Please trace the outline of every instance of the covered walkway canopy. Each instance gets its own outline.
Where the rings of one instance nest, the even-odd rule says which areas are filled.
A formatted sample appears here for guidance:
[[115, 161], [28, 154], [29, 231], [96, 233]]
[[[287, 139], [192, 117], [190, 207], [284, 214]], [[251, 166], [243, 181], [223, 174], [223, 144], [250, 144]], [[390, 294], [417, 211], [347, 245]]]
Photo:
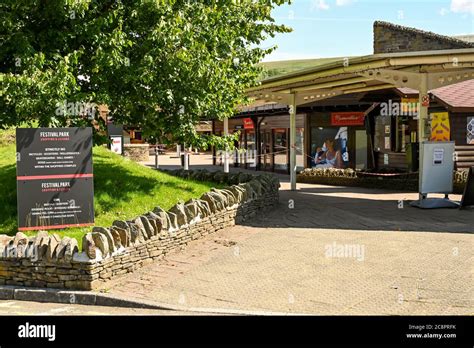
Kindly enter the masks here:
[[429, 100], [428, 91], [464, 81], [474, 79], [474, 48], [464, 49], [377, 54], [354, 58], [346, 58], [339, 61], [330, 63], [284, 75], [263, 80], [259, 86], [250, 89], [246, 92], [256, 106], [264, 103], [288, 104], [290, 116], [290, 166], [291, 186], [292, 190], [296, 190], [296, 107], [341, 95], [393, 88], [409, 88], [419, 91], [420, 106], [419, 111], [418, 140], [425, 141], [428, 133], [424, 126], [427, 124]]

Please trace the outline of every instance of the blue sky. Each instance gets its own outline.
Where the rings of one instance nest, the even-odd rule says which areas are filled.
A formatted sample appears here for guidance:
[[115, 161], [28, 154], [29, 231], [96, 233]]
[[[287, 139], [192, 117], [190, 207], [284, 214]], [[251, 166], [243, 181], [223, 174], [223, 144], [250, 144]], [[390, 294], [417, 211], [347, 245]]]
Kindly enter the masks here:
[[279, 7], [275, 9], [273, 15], [277, 22], [293, 28], [292, 33], [278, 35], [274, 38], [269, 38], [263, 43], [262, 47], [278, 46], [277, 50], [263, 60], [267, 61], [329, 57], [341, 57], [372, 54], [372, 28], [374, 20], [382, 20], [446, 35], [474, 34], [474, 0], [341, 0], [293, 0], [292, 4]]

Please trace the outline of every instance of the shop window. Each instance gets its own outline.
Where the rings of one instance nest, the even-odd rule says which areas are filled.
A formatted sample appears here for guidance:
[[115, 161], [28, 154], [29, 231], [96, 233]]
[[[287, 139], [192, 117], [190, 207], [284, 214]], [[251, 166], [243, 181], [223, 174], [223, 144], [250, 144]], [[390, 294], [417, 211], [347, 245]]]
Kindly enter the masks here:
[[412, 139], [410, 122], [408, 117], [400, 117], [397, 119], [396, 126], [397, 127], [396, 142], [395, 151], [400, 152], [406, 152], [407, 146], [408, 144], [412, 142]]
[[391, 129], [392, 128], [391, 123], [391, 116], [377, 116], [375, 119], [375, 125], [374, 146], [376, 151], [381, 152], [389, 152], [392, 150]]
[[347, 168], [349, 165], [349, 153], [347, 145], [348, 141], [348, 127], [311, 127], [311, 163], [312, 167], [321, 168]]
[[417, 120], [409, 116], [378, 116], [375, 120], [375, 126], [374, 145], [375, 151], [384, 153], [391, 152], [406, 152], [407, 146], [409, 143], [413, 143], [417, 141]]
[[467, 144], [473, 144], [474, 146], [474, 117], [467, 117]]
[[296, 131], [296, 137], [295, 141], [296, 145], [296, 165], [299, 170], [304, 168], [305, 166], [304, 144], [304, 128], [297, 128]]
[[279, 129], [274, 131], [274, 166], [275, 170], [288, 170], [288, 150], [287, 133], [285, 129]]
[[139, 130], [130, 130], [130, 141], [132, 144], [135, 143], [144, 143], [144, 141], [142, 138], [142, 132]]
[[243, 150], [245, 149], [245, 132], [244, 132], [240, 129], [236, 129], [235, 128], [234, 133], [239, 132], [238, 140], [234, 142], [234, 146], [235, 148], [232, 160], [232, 163], [236, 166], [241, 165], [239, 164], [244, 164], [245, 162], [244, 158], [245, 154]]
[[256, 163], [256, 143], [255, 134], [253, 131], [247, 133], [247, 138], [246, 159], [246, 163], [250, 165], [250, 167], [255, 167]]
[[260, 134], [261, 138], [261, 150], [262, 152], [260, 160], [262, 169], [267, 170], [272, 168], [273, 159], [272, 154], [272, 149], [271, 147], [272, 143], [271, 136], [271, 132], [267, 130], [265, 130]]

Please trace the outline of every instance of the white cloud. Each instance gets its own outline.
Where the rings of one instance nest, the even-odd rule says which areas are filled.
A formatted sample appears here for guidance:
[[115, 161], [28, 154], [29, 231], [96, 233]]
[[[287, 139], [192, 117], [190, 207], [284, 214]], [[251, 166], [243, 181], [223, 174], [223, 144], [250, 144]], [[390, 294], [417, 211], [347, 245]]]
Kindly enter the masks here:
[[316, 9], [317, 10], [328, 10], [330, 7], [326, 2], [325, 0], [312, 0], [311, 8], [311, 12], [312, 11]]
[[354, 1], [352, 0], [336, 0], [336, 5], [339, 6], [344, 6], [349, 5]]
[[451, 11], [457, 13], [469, 13], [474, 14], [474, 0], [451, 0]]
[[445, 8], [441, 8], [438, 13], [442, 16], [444, 16], [448, 13], [450, 13], [448, 12], [450, 11]]

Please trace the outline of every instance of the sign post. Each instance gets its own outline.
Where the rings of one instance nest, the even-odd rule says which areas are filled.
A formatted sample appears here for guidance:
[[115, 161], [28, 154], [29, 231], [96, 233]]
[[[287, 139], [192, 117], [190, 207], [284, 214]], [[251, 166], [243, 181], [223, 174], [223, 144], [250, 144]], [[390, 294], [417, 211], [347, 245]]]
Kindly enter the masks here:
[[155, 169], [159, 169], [159, 151], [157, 145], [155, 148]]
[[17, 188], [18, 230], [60, 229], [68, 227], [78, 227], [92, 225], [94, 221], [93, 190], [92, 144], [92, 128], [18, 128], [16, 132], [17, 150]]

